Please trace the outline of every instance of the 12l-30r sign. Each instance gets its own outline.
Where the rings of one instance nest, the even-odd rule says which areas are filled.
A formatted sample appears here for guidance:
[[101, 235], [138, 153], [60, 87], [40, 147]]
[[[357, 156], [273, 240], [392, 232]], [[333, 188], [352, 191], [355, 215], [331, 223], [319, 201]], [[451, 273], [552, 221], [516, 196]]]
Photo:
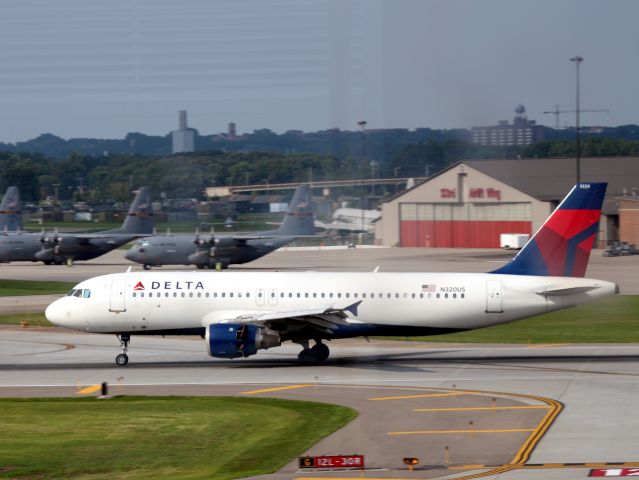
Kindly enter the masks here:
[[299, 457], [299, 468], [319, 468], [323, 469], [342, 468], [364, 468], [364, 455], [336, 455], [334, 456], [309, 456]]

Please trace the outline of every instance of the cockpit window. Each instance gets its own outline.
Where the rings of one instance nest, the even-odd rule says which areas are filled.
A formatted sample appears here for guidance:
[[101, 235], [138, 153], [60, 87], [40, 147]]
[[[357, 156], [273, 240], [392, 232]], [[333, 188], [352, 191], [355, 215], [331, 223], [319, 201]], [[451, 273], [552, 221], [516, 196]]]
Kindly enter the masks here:
[[83, 290], [81, 289], [77, 289], [73, 295], [74, 296], [79, 297], [83, 296], [82, 295]]
[[91, 296], [91, 291], [88, 289], [72, 289], [72, 290], [68, 292], [66, 296], [73, 296], [81, 298], [90, 298]]
[[90, 298], [91, 294], [91, 291], [88, 289], [84, 289], [83, 292], [83, 298]]
[[76, 289], [73, 289], [69, 291], [66, 296], [73, 296], [76, 291]]

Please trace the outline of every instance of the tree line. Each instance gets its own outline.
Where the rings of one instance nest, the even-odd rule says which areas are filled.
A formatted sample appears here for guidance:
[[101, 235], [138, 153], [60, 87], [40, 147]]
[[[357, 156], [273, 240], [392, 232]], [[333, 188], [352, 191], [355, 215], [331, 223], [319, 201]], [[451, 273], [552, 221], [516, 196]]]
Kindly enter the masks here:
[[[151, 185], [155, 197], [178, 198], [203, 198], [205, 187], [253, 184], [265, 184], [325, 180], [382, 177], [419, 177], [433, 174], [460, 160], [499, 158], [538, 158], [575, 156], [575, 141], [546, 141], [519, 147], [496, 147], [480, 146], [458, 137], [427, 140], [401, 147], [388, 159], [378, 159], [364, 147], [341, 158], [335, 155], [294, 152], [285, 153], [269, 151], [226, 152], [221, 150], [171, 155], [130, 155], [126, 154], [103, 156], [72, 154], [61, 160], [38, 153], [0, 152], [0, 190], [4, 191], [9, 185], [18, 185], [25, 201], [35, 202], [48, 197], [56, 197], [60, 200], [109, 201], [129, 201], [132, 190], [142, 185]], [[639, 156], [639, 141], [613, 138], [586, 138], [582, 144], [582, 156]]]

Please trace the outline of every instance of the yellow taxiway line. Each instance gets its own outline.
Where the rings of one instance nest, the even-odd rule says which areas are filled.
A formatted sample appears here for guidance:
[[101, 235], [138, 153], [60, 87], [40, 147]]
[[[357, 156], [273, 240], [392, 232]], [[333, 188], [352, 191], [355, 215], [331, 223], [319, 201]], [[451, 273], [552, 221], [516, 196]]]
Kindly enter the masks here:
[[267, 388], [263, 389], [244, 392], [241, 392], [241, 394], [246, 395], [250, 395], [280, 391], [303, 388], [316, 386], [313, 384], [301, 384], [299, 385], [293, 385], [278, 387]]
[[455, 430], [429, 430], [417, 431], [395, 432], [388, 432], [387, 435], [418, 435], [441, 434], [459, 434], [492, 433], [510, 433], [533, 432], [537, 429], [477, 429]]
[[413, 395], [403, 396], [381, 397], [376, 397], [370, 398], [367, 400], [376, 401], [399, 400], [406, 399], [426, 398], [435, 397], [443, 397], [469, 394], [470, 392], [461, 391], [459, 392], [443, 393], [427, 394]]
[[96, 384], [84, 388], [78, 391], [77, 390], [77, 394], [90, 394], [95, 392], [101, 389], [101, 384]]
[[503, 410], [510, 410], [533, 409], [545, 409], [552, 408], [548, 405], [530, 405], [528, 406], [505, 406], [483, 407], [469, 407], [447, 408], [417, 408], [413, 410], [416, 412], [434, 412], [457, 411], [480, 411]]

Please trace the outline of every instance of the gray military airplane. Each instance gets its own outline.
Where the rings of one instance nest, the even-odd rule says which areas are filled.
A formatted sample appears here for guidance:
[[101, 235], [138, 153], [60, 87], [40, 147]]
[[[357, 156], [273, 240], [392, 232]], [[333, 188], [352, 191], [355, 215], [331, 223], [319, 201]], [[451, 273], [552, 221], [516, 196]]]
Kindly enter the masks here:
[[198, 268], [225, 268], [229, 265], [246, 263], [263, 256], [289, 243], [297, 237], [314, 235], [314, 226], [310, 187], [306, 184], [302, 184], [296, 190], [283, 222], [279, 228], [269, 231], [220, 235], [213, 234], [205, 236], [199, 234], [178, 236], [168, 235], [157, 235], [139, 240], [125, 255], [127, 259], [144, 265], [147, 270], [153, 266], [172, 265], [194, 265]]
[[14, 186], [10, 186], [7, 190], [0, 204], [0, 230], [9, 232], [20, 231], [22, 228], [22, 217], [20, 193], [18, 187]]
[[151, 208], [149, 187], [141, 187], [130, 207], [127, 217], [120, 228], [92, 233], [60, 233], [56, 231], [48, 233], [6, 232], [0, 235], [0, 262], [23, 261], [41, 261], [47, 265], [54, 264], [59, 265], [65, 263], [70, 267], [75, 260], [88, 260], [98, 257], [135, 239], [153, 234], [153, 214]]

